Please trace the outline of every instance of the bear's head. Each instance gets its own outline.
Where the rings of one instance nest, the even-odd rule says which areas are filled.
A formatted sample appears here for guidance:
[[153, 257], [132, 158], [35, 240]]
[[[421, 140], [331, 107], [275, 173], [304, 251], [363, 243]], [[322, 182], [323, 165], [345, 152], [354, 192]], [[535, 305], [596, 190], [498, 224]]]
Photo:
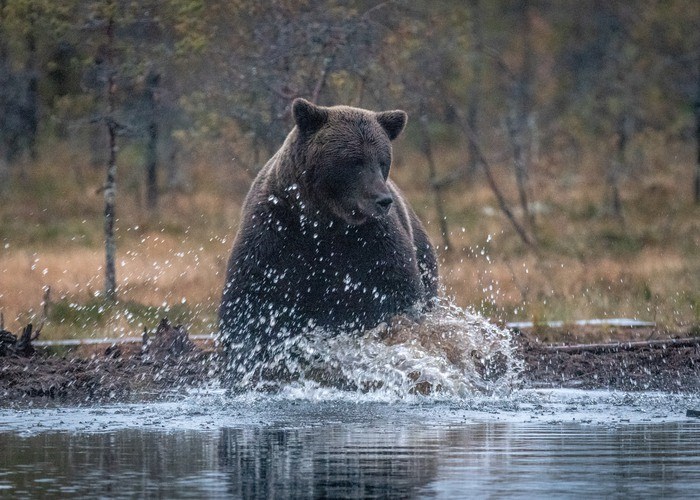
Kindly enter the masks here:
[[377, 112], [345, 106], [321, 107], [299, 98], [293, 102], [293, 114], [296, 125], [294, 160], [304, 197], [308, 199], [317, 210], [352, 225], [360, 225], [371, 219], [385, 216], [392, 208], [393, 196], [387, 182], [392, 159], [391, 141], [401, 133], [407, 121], [407, 114], [400, 110]]

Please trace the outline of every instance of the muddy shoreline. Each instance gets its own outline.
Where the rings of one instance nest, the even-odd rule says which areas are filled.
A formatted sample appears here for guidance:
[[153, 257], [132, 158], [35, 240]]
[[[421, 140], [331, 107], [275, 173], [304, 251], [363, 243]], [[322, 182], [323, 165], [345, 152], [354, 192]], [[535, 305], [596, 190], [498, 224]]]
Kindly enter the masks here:
[[[200, 342], [175, 346], [171, 342], [145, 350], [141, 344], [88, 345], [58, 353], [51, 349], [38, 347], [32, 356], [7, 355], [0, 358], [0, 406], [40, 405], [49, 402], [76, 404], [103, 402], [158, 400], [171, 398], [180, 391], [208, 385], [218, 374], [217, 352], [212, 342]], [[521, 378], [523, 387], [552, 387], [633, 391], [656, 390], [675, 392], [700, 392], [700, 337], [687, 337], [694, 332], [652, 332], [655, 338], [651, 341], [639, 340], [648, 337], [648, 332], [640, 332], [606, 335], [607, 342], [595, 344], [581, 344], [580, 339], [600, 339], [588, 331], [575, 333], [560, 331], [540, 332], [516, 331], [514, 337], [519, 357], [524, 362]], [[565, 342], [551, 342], [555, 337]], [[684, 342], [673, 341], [684, 337]]]
[[637, 391], [700, 392], [700, 338], [688, 336], [693, 332], [683, 331], [679, 332], [665, 332], [647, 340], [631, 339], [619, 339], [604, 343], [584, 344], [577, 342], [553, 345], [536, 340], [525, 332], [517, 334], [518, 350], [524, 363], [522, 377], [523, 383], [530, 387], [553, 387]]

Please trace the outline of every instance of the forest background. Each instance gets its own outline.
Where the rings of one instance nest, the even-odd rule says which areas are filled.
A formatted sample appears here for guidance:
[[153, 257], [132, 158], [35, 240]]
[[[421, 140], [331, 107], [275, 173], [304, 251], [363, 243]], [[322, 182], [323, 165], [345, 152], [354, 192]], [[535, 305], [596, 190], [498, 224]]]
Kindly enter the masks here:
[[407, 130], [395, 144], [392, 175], [424, 222], [438, 248], [445, 294], [499, 322], [625, 317], [655, 321], [663, 328], [700, 330], [700, 8], [696, 0], [640, 1], [564, 0], [385, 2], [324, 0], [291, 1], [117, 0], [0, 0], [0, 307], [5, 327], [14, 331], [30, 321], [44, 321], [43, 338], [135, 335], [165, 315], [198, 333], [213, 332], [226, 264], [242, 201], [254, 176], [291, 129], [290, 103], [298, 95], [325, 105], [341, 103], [378, 110], [402, 108], [410, 114]]

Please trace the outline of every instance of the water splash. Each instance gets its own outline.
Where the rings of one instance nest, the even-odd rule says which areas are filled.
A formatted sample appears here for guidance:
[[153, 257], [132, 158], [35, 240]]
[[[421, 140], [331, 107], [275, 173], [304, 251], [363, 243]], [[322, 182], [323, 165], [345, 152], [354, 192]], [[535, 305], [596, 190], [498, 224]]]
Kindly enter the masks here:
[[444, 299], [418, 320], [402, 316], [361, 334], [356, 333], [331, 334], [318, 329], [290, 337], [274, 349], [266, 361], [257, 362], [242, 378], [237, 388], [257, 392], [273, 392], [303, 399], [324, 399], [349, 396], [371, 400], [401, 400], [425, 396], [435, 399], [466, 398], [477, 395], [507, 395], [517, 386], [522, 365], [517, 356], [509, 331], [499, 328], [478, 314], [462, 309]]

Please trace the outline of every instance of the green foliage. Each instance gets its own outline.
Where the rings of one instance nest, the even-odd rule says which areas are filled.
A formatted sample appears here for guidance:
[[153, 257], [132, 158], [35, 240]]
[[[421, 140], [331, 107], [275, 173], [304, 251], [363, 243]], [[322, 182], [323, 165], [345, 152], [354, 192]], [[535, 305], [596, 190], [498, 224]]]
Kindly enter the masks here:
[[603, 230], [596, 239], [601, 243], [608, 252], [616, 255], [633, 254], [639, 251], [643, 246], [642, 242], [639, 237], [630, 234], [625, 231], [612, 228], [608, 228]]
[[52, 304], [49, 310], [48, 325], [69, 325], [79, 331], [89, 331], [103, 327], [109, 322], [118, 322], [123, 319], [133, 331], [142, 331], [144, 327], [150, 328], [157, 324], [163, 317], [167, 317], [174, 323], [190, 324], [193, 320], [195, 314], [185, 306], [181, 304], [175, 304], [171, 306], [151, 306], [132, 301], [122, 302], [114, 302], [106, 301], [100, 298], [94, 298], [87, 301], [80, 303], [68, 299], [64, 299]]
[[34, 224], [18, 221], [15, 217], [11, 219], [2, 217], [0, 227], [0, 241], [11, 241], [16, 245], [38, 246], [53, 245], [60, 245], [68, 247], [75, 245], [86, 247], [92, 247], [96, 242], [94, 228], [87, 225], [83, 221], [72, 219], [47, 218], [43, 222]]
[[[670, 127], [679, 132], [688, 127], [698, 69], [693, 66], [693, 54], [700, 42], [697, 28], [699, 16], [689, 0], [645, 3], [634, 12], [620, 1], [598, 6], [590, 1], [530, 5], [524, 16], [521, 7], [508, 2], [438, 2], [406, 8], [401, 2], [341, 2], [330, 0], [252, 2], [185, 0], [131, 2], [124, 0], [14, 0], [3, 4], [1, 38], [16, 69], [28, 65], [27, 36], [34, 34], [45, 100], [44, 128], [51, 125], [49, 117], [60, 116], [82, 126], [100, 112], [97, 101], [66, 116], [74, 101], [56, 102], [45, 77], [56, 68], [52, 56], [60, 43], [68, 43], [88, 74], [98, 56], [106, 54], [105, 28], [110, 17], [116, 25], [113, 54], [121, 101], [131, 110], [139, 106], [128, 98], [142, 89], [144, 74], [155, 65], [163, 73], [168, 100], [188, 117], [174, 127], [188, 142], [228, 136], [221, 131], [234, 127], [272, 149], [290, 126], [288, 104], [296, 96], [316, 97], [320, 103], [342, 102], [377, 107], [402, 105], [414, 116], [425, 106], [434, 140], [449, 146], [465, 140], [456, 116], [467, 111], [470, 98], [479, 88], [479, 128], [485, 131], [483, 141], [497, 151], [505, 150], [499, 130], [513, 108], [514, 95], [525, 64], [522, 41], [524, 26], [529, 26], [534, 74], [532, 102], [544, 140], [552, 140], [561, 134], [572, 134], [583, 144], [608, 149], [622, 116], [633, 116], [637, 134], [647, 127]], [[80, 84], [88, 93], [98, 94], [100, 84], [85, 78]], [[120, 117], [130, 126], [132, 118]]]
[[206, 21], [206, 8], [204, 0], [169, 0], [168, 4], [166, 8], [166, 12], [171, 15], [174, 31], [177, 35], [178, 39], [175, 44], [175, 52], [178, 57], [186, 59], [203, 55], [207, 49], [210, 42], [211, 33], [207, 30]]

